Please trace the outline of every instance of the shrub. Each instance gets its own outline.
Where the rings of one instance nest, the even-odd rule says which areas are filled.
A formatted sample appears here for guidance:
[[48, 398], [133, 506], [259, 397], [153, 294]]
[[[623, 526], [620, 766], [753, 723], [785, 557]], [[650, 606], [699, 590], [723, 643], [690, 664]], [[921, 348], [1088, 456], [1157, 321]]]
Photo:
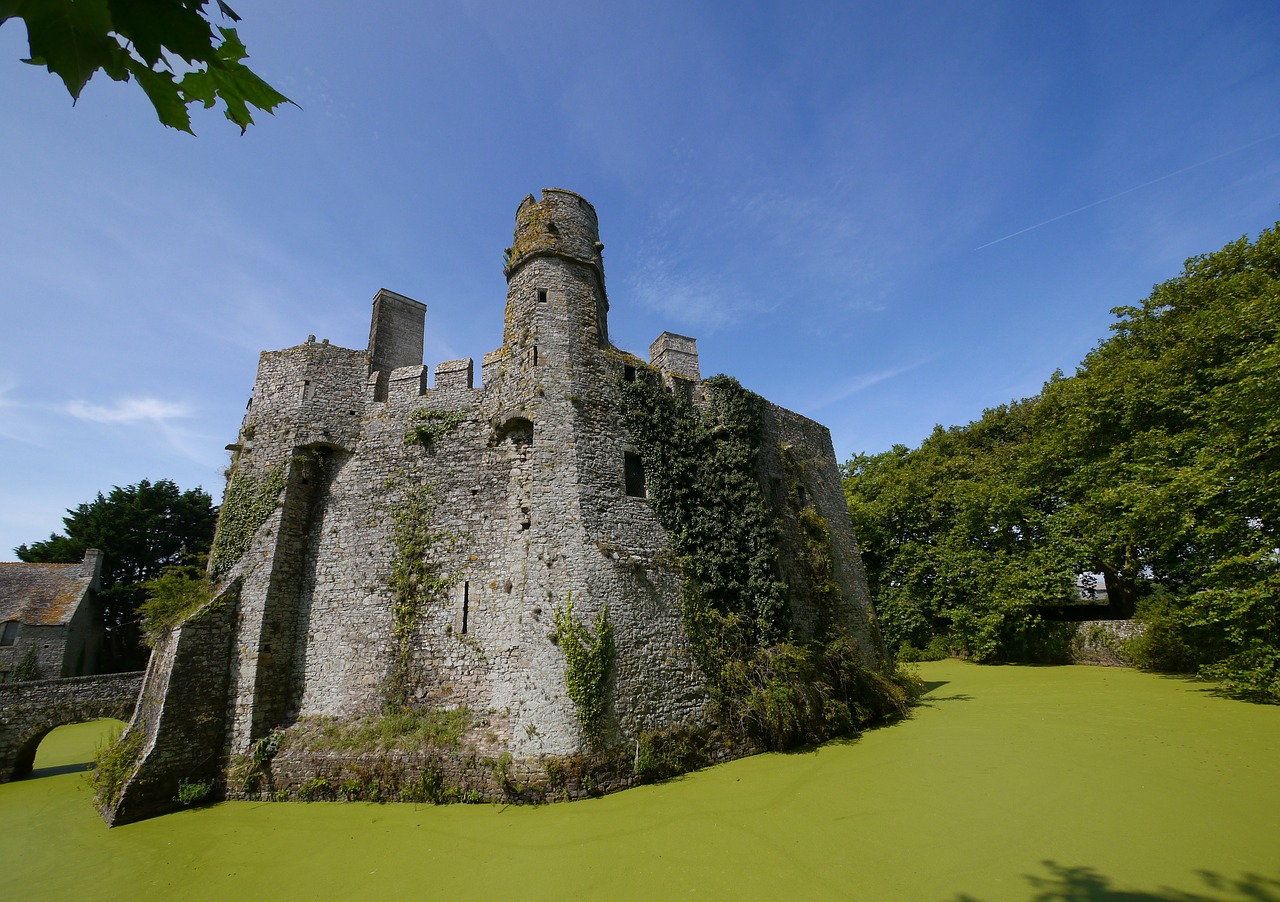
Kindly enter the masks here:
[[213, 788], [212, 783], [207, 781], [191, 781], [184, 779], [180, 781], [175, 800], [185, 807], [201, 804], [209, 799]]
[[143, 583], [142, 588], [147, 592], [147, 599], [139, 606], [145, 642], [153, 648], [160, 636], [184, 621], [197, 610], [210, 601], [213, 593], [212, 584], [198, 568], [186, 564], [167, 568], [158, 578]]

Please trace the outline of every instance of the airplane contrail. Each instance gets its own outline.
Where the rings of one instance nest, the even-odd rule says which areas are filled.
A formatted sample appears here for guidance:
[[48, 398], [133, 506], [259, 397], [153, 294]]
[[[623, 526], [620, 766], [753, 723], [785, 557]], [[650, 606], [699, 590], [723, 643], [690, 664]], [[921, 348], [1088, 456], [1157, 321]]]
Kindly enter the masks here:
[[1110, 201], [1149, 186], [1168, 179], [1269, 140], [1280, 137], [1280, 132], [1255, 140], [1228, 151], [1216, 155], [1096, 201], [1014, 232], [977, 247], [975, 251], [981, 250]]

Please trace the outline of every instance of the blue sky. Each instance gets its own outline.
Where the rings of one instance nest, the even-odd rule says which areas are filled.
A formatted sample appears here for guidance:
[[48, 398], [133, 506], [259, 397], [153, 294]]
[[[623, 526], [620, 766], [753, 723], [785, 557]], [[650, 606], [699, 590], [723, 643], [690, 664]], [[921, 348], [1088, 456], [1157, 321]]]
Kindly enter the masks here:
[[642, 354], [663, 329], [697, 337], [704, 375], [720, 372], [831, 427], [838, 458], [920, 441], [935, 426], [969, 422], [989, 407], [1035, 393], [1055, 367], [1070, 371], [1113, 322], [1110, 307], [1137, 302], [1186, 260], [1280, 221], [1280, 4], [1268, 2], [948, 3], [427, 3], [237, 2], [253, 68], [301, 105], [262, 118], [244, 137], [216, 111], [196, 111], [196, 138], [162, 128], [139, 90], [96, 76], [74, 108], [58, 80], [28, 65], [22, 23], [0, 26], [0, 463], [0, 559], [59, 528], [64, 510], [114, 486], [164, 478], [220, 496], [227, 457], [253, 383], [258, 351], [297, 345], [310, 333], [347, 347], [366, 346], [370, 298], [383, 286], [428, 304], [426, 362], [483, 354], [500, 343], [505, 284], [500, 269], [520, 199], [549, 185], [574, 189], [599, 211], [615, 344]]

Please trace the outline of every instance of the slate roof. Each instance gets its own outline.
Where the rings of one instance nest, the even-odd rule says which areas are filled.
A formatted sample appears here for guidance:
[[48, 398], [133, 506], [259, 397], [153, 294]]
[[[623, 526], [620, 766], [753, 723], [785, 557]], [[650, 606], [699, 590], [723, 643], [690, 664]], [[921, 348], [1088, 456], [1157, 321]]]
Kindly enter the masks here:
[[0, 622], [13, 620], [28, 625], [50, 626], [68, 624], [93, 582], [93, 576], [84, 574], [84, 567], [81, 563], [68, 564], [19, 563], [0, 562]]

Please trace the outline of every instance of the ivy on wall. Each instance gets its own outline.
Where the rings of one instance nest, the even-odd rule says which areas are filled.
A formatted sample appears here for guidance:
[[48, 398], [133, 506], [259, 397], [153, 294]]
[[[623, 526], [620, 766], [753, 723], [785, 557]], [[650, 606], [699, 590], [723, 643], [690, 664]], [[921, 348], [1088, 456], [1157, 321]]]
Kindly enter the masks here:
[[256, 476], [237, 469], [227, 487], [219, 513], [218, 526], [210, 556], [210, 576], [216, 580], [222, 577], [248, 550], [257, 531], [280, 504], [280, 496], [286, 481], [285, 465], [282, 461], [263, 476]]
[[392, 665], [385, 689], [385, 702], [388, 711], [398, 711], [408, 707], [412, 688], [413, 646], [421, 616], [429, 604], [444, 595], [450, 583], [450, 578], [433, 558], [432, 550], [445, 536], [431, 528], [431, 519], [436, 505], [430, 484], [421, 484], [407, 489], [391, 511], [393, 521], [392, 540], [394, 548], [388, 585], [393, 595]]
[[797, 642], [791, 625], [790, 588], [781, 578], [779, 551], [782, 538], [778, 513], [765, 501], [758, 474], [765, 402], [729, 377], [717, 376], [703, 382], [707, 403], [701, 411], [681, 392], [667, 393], [656, 370], [639, 368], [634, 381], [620, 380], [628, 432], [642, 455], [647, 478], [646, 489], [680, 563], [682, 582], [682, 616], [695, 655], [702, 667], [723, 722], [766, 747], [779, 748], [855, 732], [862, 723], [906, 711], [912, 689], [909, 679], [868, 665], [851, 638], [835, 627], [830, 615], [838, 599], [827, 524], [813, 506], [798, 504], [798, 467], [784, 460], [791, 483], [787, 502], [797, 508], [797, 563], [803, 571], [803, 590], [827, 628], [811, 641]]
[[468, 420], [467, 414], [456, 411], [441, 411], [426, 409], [418, 409], [409, 414], [409, 423], [404, 436], [405, 445], [419, 444], [426, 448], [431, 448], [442, 438]]
[[566, 683], [568, 694], [575, 705], [582, 730], [589, 742], [596, 747], [602, 746], [605, 738], [609, 683], [614, 657], [613, 627], [608, 622], [608, 607], [602, 607], [595, 620], [593, 632], [584, 622], [574, 617], [572, 594], [566, 598], [565, 606], [554, 608], [555, 636], [566, 660]]
[[761, 436], [763, 400], [729, 377], [719, 376], [706, 380], [707, 409], [700, 413], [682, 393], [667, 394], [655, 372], [641, 369], [635, 381], [621, 381], [629, 434], [644, 459], [646, 490], [680, 560], [683, 580], [683, 616], [704, 670], [713, 681], [728, 660], [745, 656], [754, 648], [771, 645], [790, 633], [790, 615], [787, 586], [779, 579], [778, 523], [761, 495], [756, 473]]

